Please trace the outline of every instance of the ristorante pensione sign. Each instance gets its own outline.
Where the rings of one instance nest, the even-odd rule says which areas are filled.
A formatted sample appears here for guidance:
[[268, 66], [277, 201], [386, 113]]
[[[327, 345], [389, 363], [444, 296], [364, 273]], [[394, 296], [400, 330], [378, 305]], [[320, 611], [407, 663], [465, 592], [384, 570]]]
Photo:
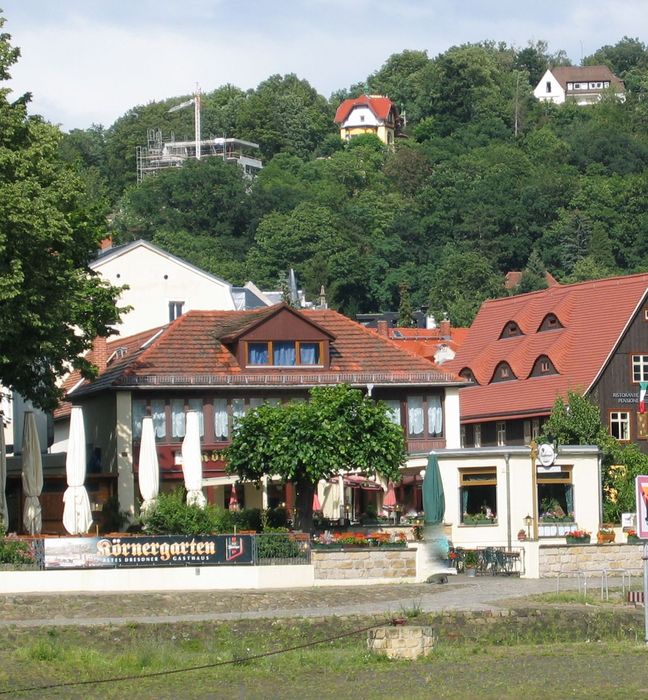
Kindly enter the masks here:
[[113, 568], [168, 567], [253, 564], [252, 535], [227, 535], [195, 536], [140, 536], [126, 537], [48, 538], [44, 539], [44, 569], [83, 568]]

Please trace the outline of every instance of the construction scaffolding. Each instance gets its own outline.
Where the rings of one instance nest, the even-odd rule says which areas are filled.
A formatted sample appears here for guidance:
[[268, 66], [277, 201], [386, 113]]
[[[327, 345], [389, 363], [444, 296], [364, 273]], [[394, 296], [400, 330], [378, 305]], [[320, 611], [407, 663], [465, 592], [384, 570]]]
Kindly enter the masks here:
[[243, 169], [244, 176], [251, 179], [262, 169], [262, 161], [250, 153], [259, 150], [259, 145], [255, 143], [233, 138], [222, 137], [196, 141], [176, 141], [173, 133], [168, 141], [164, 141], [161, 129], [148, 129], [147, 134], [148, 146], [137, 146], [136, 151], [137, 177], [138, 183], [148, 176], [157, 174], [161, 170], [182, 166], [185, 161], [210, 157], [218, 157], [229, 163], [234, 163]]

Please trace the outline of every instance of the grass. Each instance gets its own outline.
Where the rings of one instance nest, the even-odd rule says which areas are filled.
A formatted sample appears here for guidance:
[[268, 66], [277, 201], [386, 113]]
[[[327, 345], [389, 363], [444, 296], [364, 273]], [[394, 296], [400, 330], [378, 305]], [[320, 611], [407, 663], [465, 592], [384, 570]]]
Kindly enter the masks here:
[[[521, 611], [519, 616], [491, 619], [458, 615], [444, 617], [421, 612], [407, 623], [429, 625], [437, 629], [440, 642], [431, 657], [413, 662], [391, 661], [368, 652], [365, 632], [263, 658], [248, 658], [268, 651], [307, 644], [384, 621], [376, 618], [359, 617], [312, 620], [245, 620], [229, 623], [222, 622], [35, 629], [13, 628], [0, 629], [0, 691], [12, 698], [150, 698], [203, 697], [333, 699], [355, 698], [466, 698], [549, 697], [613, 697], [648, 694], [648, 651], [643, 643], [643, 614], [621, 615], [599, 608], [585, 615], [582, 608], [571, 612], [565, 610]], [[20, 692], [18, 688], [161, 672], [159, 677]], [[172, 670], [195, 666], [212, 667], [181, 673], [168, 673]]]

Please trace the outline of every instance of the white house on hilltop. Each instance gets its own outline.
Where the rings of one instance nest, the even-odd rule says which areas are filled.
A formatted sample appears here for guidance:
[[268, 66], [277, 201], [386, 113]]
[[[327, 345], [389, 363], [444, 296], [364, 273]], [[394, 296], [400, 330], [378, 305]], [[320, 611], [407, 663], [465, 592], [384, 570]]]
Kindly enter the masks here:
[[581, 106], [598, 102], [606, 91], [611, 89], [618, 99], [625, 100], [625, 89], [624, 84], [605, 64], [596, 66], [559, 66], [547, 70], [534, 90], [534, 96], [541, 101], [562, 104], [570, 100]]

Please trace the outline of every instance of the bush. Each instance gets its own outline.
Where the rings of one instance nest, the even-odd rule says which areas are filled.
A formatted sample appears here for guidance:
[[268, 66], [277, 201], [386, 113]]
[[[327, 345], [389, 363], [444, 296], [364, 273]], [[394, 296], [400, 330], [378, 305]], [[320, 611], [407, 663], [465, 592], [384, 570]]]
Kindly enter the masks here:
[[258, 555], [259, 559], [274, 558], [298, 558], [300, 555], [300, 549], [298, 543], [291, 539], [289, 534], [280, 532], [271, 532], [265, 531], [264, 533], [257, 536]]
[[0, 537], [0, 563], [20, 566], [34, 563], [35, 559], [32, 549], [29, 543], [21, 540], [12, 538]]

